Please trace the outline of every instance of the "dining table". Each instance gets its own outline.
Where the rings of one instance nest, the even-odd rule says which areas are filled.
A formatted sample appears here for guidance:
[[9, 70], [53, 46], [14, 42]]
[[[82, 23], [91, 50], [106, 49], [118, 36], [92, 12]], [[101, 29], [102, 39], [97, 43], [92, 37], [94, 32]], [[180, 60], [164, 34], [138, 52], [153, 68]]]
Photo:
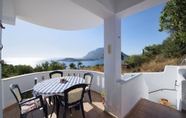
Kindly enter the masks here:
[[[85, 81], [82, 77], [74, 76], [64, 76], [62, 77], [58, 77], [45, 80], [38, 83], [33, 87], [33, 94], [36, 96], [41, 95], [48, 96], [59, 95], [63, 95], [64, 91], [65, 90], [70, 87], [77, 84], [85, 83]], [[59, 80], [64, 79], [67, 81], [62, 82]]]
[[[65, 90], [74, 85], [79, 84], [85, 83], [85, 81], [82, 77], [74, 76], [65, 76], [61, 77], [58, 77], [44, 80], [36, 84], [33, 88], [33, 92], [34, 96], [36, 96], [41, 95], [46, 97], [47, 96], [54, 96], [55, 100], [54, 98], [54, 106], [52, 112], [54, 111], [55, 103], [56, 105], [56, 109], [58, 109], [58, 107], [59, 107], [57, 103], [56, 96], [59, 95], [63, 96], [64, 94], [64, 90]], [[62, 83], [61, 79], [65, 79], [67, 81], [63, 81]]]

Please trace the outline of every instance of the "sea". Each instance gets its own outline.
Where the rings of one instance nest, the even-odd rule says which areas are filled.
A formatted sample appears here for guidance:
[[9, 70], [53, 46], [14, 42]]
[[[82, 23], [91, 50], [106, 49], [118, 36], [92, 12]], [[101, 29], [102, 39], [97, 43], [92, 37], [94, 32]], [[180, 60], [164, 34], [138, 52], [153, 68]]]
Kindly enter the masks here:
[[[69, 64], [72, 63], [74, 63], [76, 66], [77, 68], [78, 62], [78, 61], [57, 61], [59, 60], [63, 58], [58, 59], [60, 58], [45, 59], [43, 58], [3, 58], [3, 59], [6, 64], [19, 65], [29, 65], [34, 68], [37, 66], [35, 65], [40, 65], [45, 62], [47, 61], [47, 62], [51, 63], [51, 60], [56, 61], [60, 62], [58, 63], [65, 63], [67, 67], [67, 69], [69, 68]], [[101, 60], [87, 61], [81, 61], [82, 63], [82, 65], [87, 66], [94, 66], [96, 64], [104, 64], [104, 60], [102, 58]]]

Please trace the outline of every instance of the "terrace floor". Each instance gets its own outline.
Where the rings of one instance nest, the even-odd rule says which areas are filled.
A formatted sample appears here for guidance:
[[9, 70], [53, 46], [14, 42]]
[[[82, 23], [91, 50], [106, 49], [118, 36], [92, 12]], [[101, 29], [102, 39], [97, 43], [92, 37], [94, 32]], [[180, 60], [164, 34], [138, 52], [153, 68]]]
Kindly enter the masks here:
[[177, 110], [173, 109], [175, 108], [167, 107], [162, 105], [145, 99], [142, 99], [138, 101], [138, 102], [132, 109], [125, 118], [186, 118], [186, 114]]
[[[102, 100], [101, 95], [95, 92], [91, 91], [92, 99], [92, 104], [89, 103], [89, 101], [88, 94], [85, 94], [84, 97], [84, 109], [85, 117], [88, 118], [114, 118], [106, 112], [104, 112], [104, 107], [102, 103]], [[19, 109], [16, 103], [15, 105], [10, 108], [6, 109], [3, 113], [3, 118], [19, 118]], [[42, 109], [41, 110], [37, 110], [32, 112], [28, 114], [27, 118], [43, 118], [44, 116]], [[72, 111], [72, 115], [71, 117], [69, 112], [66, 112], [67, 116], [67, 118], [82, 118], [81, 110], [77, 110], [73, 109]], [[49, 106], [48, 104], [48, 118], [56, 118], [56, 116], [55, 112], [53, 113], [52, 114], [53, 105]], [[62, 112], [60, 108], [60, 112], [59, 117], [61, 118], [62, 116]]]
[[[138, 102], [128, 114], [125, 118], [186, 118], [186, 114], [178, 111], [172, 108], [160, 105], [161, 104], [155, 103], [145, 99], [142, 99], [138, 101]], [[91, 91], [92, 99], [92, 104], [89, 104], [89, 99], [87, 94], [85, 94], [84, 99], [84, 107], [85, 117], [88, 118], [115, 118], [106, 112], [104, 112], [104, 107], [101, 101], [101, 97], [98, 93]], [[16, 104], [13, 106], [3, 111], [3, 118], [19, 118], [19, 110]], [[41, 109], [28, 114], [27, 118], [43, 118], [44, 115], [43, 114], [42, 109]], [[82, 118], [81, 110], [72, 110], [72, 116], [70, 116], [69, 112], [66, 112], [67, 116], [67, 118]], [[49, 106], [48, 107], [48, 118], [56, 118], [56, 114], [52, 112], [53, 105]], [[58, 117], [62, 117], [62, 113], [60, 111], [60, 116]]]

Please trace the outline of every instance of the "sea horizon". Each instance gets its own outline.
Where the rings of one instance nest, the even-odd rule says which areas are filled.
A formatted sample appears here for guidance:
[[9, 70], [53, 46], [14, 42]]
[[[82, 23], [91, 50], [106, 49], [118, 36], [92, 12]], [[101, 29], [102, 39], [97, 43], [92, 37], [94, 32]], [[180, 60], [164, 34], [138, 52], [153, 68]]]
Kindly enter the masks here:
[[[59, 60], [67, 58], [68, 58], [70, 57], [60, 58], [34, 58], [30, 57], [32, 58], [22, 57], [16, 57], [14, 58], [3, 58], [4, 62], [7, 64], [11, 64], [15, 66], [16, 65], [29, 65], [34, 68], [37, 66], [35, 65], [39, 65], [47, 61], [47, 62], [51, 63], [52, 59], [54, 61], [58, 61], [60, 63], [65, 63], [67, 67], [68, 68], [69, 68], [69, 64], [72, 63], [74, 63], [77, 67], [78, 61], [59, 61]], [[104, 62], [104, 61], [102, 58], [101, 60], [97, 60], [85, 61], [81, 61], [82, 63], [82, 65], [89, 66], [94, 66], [96, 64], [103, 64]], [[79, 58], [73, 58], [76, 59], [81, 59]]]

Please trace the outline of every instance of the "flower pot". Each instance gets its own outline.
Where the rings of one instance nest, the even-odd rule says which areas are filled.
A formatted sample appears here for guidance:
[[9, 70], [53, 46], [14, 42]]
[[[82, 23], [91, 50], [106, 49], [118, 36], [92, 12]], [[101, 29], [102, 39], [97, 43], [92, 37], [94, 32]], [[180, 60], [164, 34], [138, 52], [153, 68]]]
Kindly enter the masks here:
[[102, 104], [106, 103], [105, 102], [105, 99], [103, 97], [102, 99]]
[[170, 106], [170, 101], [164, 98], [161, 98], [160, 100], [160, 104], [164, 105], [165, 106]]

